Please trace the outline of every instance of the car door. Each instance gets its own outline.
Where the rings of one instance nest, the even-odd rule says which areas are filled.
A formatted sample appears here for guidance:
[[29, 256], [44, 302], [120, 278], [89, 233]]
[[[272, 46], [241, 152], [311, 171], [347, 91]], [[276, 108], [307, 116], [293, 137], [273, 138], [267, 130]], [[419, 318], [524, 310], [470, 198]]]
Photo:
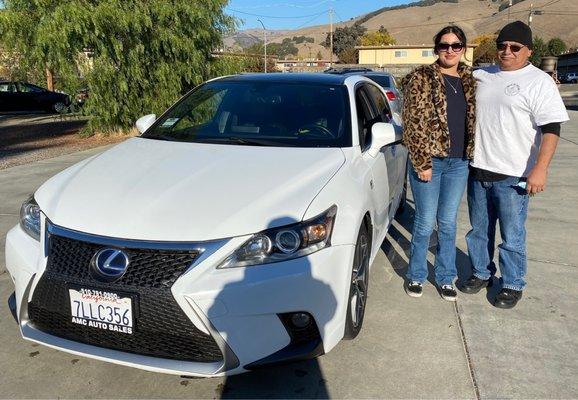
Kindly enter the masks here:
[[18, 110], [27, 111], [39, 110], [43, 109], [42, 103], [44, 99], [45, 90], [36, 86], [28, 84], [21, 82], [17, 82], [16, 85], [18, 90], [19, 102], [20, 109]]
[[372, 84], [368, 84], [366, 88], [375, 109], [378, 115], [378, 122], [394, 123], [393, 124], [400, 139], [396, 142], [383, 147], [381, 151], [385, 160], [386, 168], [376, 171], [376, 173], [384, 176], [375, 179], [383, 179], [387, 180], [388, 192], [387, 205], [388, 209], [387, 213], [390, 218], [394, 216], [400, 196], [402, 192], [405, 179], [407, 153], [405, 148], [401, 143], [401, 128], [394, 120], [390, 108], [383, 90]]
[[0, 111], [2, 112], [15, 110], [16, 103], [15, 94], [15, 88], [12, 82], [0, 82]]
[[373, 220], [375, 232], [375, 237], [379, 238], [388, 225], [388, 213], [389, 185], [387, 173], [387, 167], [385, 154], [381, 152], [375, 157], [371, 156], [368, 151], [371, 145], [371, 129], [374, 123], [379, 122], [381, 118], [373, 104], [367, 87], [368, 83], [361, 83], [356, 86], [355, 93], [359, 140], [361, 151], [362, 162], [366, 165], [371, 174], [369, 187], [371, 199], [374, 210]]

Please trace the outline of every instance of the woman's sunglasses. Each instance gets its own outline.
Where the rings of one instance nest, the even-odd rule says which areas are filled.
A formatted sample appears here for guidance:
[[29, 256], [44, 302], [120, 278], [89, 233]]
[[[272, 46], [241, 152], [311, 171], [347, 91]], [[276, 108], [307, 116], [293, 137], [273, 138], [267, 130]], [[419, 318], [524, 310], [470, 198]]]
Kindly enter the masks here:
[[449, 51], [450, 46], [454, 52], [458, 52], [462, 50], [463, 50], [464, 46], [462, 42], [457, 42], [455, 43], [450, 43], [452, 44], [446, 43], [439, 43], [436, 47], [438, 51], [446, 52]]
[[512, 52], [516, 53], [520, 51], [523, 47], [526, 47], [524, 45], [520, 45], [505, 43], [498, 43], [497, 45], [497, 49], [500, 51], [504, 51], [509, 47]]

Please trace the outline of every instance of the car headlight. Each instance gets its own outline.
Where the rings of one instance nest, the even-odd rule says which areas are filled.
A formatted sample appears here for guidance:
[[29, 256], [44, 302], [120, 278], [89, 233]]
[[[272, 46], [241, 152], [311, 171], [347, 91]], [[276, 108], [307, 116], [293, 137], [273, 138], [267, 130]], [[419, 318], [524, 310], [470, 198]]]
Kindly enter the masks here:
[[236, 251], [226, 258], [218, 268], [228, 268], [252, 266], [290, 260], [308, 255], [329, 246], [337, 209], [335, 205], [322, 214], [309, 220], [278, 228], [271, 229], [255, 234], [239, 247]]
[[32, 195], [22, 204], [20, 211], [20, 225], [23, 230], [29, 235], [33, 238], [39, 241], [40, 239], [40, 208]]

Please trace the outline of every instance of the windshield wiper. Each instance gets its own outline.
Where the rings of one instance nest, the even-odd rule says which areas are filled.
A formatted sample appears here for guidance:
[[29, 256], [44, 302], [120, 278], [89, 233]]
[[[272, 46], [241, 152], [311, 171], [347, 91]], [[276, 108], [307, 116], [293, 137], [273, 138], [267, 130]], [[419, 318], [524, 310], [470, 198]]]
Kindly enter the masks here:
[[222, 143], [227, 143], [243, 145], [252, 146], [270, 146], [285, 147], [288, 145], [278, 143], [278, 142], [267, 140], [249, 138], [233, 137], [225, 137], [221, 138], [217, 137], [209, 137], [207, 138], [198, 138], [195, 140], [206, 142], [210, 142], [212, 141]]

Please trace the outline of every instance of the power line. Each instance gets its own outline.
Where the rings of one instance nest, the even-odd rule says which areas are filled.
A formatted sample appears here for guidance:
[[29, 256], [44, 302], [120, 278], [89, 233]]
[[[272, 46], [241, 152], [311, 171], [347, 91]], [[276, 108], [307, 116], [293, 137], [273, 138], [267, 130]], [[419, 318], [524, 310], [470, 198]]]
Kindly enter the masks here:
[[323, 0], [317, 3], [308, 5], [303, 5], [292, 3], [286, 3], [288, 2], [282, 3], [269, 4], [254, 6], [235, 6], [235, 8], [240, 9], [263, 9], [268, 8], [289, 7], [298, 8], [302, 9], [318, 7], [327, 3], [334, 2], [337, 0]]
[[258, 17], [263, 18], [284, 19], [294, 19], [307, 18], [321, 15], [322, 14], [326, 13], [326, 9], [320, 13], [307, 15], [295, 16], [278, 16], [264, 15], [249, 13], [241, 11], [234, 9], [228, 8], [229, 11], [232, 11], [240, 14]]
[[544, 9], [542, 8], [548, 7], [554, 4], [559, 2], [560, 1], [562, 0], [553, 0], [548, 3], [540, 7], [540, 8]]
[[325, 14], [327, 11], [327, 10], [323, 12], [311, 19], [306, 22], [295, 28], [294, 29], [294, 30], [298, 30], [302, 28], [307, 26], [309, 24], [317, 19], [321, 16]]

